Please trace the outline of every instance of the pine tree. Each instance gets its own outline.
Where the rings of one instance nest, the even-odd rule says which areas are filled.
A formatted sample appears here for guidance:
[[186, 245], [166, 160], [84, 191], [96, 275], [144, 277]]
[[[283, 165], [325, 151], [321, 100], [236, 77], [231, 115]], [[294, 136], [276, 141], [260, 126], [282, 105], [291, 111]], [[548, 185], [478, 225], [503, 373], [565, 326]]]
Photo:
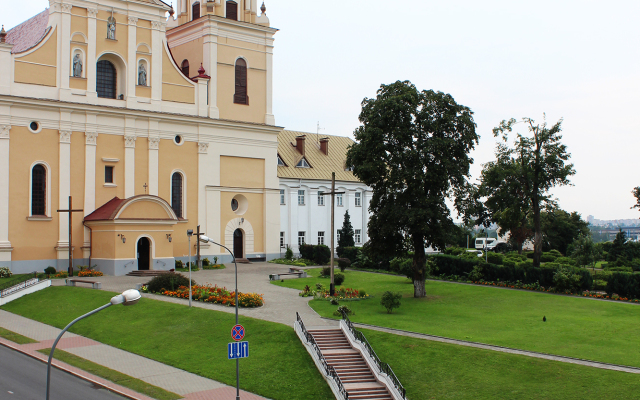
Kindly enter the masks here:
[[347, 247], [351, 247], [355, 246], [354, 235], [354, 231], [350, 221], [350, 216], [347, 210], [344, 215], [344, 219], [342, 229], [340, 229], [340, 237], [338, 241], [338, 247], [341, 248]]

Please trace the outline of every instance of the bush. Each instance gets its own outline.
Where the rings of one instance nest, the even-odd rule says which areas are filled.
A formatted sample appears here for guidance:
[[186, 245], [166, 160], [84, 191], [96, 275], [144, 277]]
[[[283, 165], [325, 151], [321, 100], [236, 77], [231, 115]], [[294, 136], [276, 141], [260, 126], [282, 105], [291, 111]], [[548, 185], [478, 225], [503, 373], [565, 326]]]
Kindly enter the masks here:
[[468, 276], [469, 280], [473, 281], [474, 282], [481, 281], [483, 280], [482, 267], [483, 266], [476, 265]]
[[600, 291], [606, 290], [607, 281], [603, 280], [594, 280], [593, 290]]
[[330, 266], [326, 266], [322, 268], [321, 272], [321, 276], [323, 276], [327, 277], [331, 275], [331, 268]]
[[174, 268], [178, 269], [179, 268], [184, 268], [184, 263], [180, 260], [175, 260], [175, 263]]
[[350, 260], [346, 258], [338, 258], [337, 261], [338, 261], [338, 265], [342, 273], [343, 272], [344, 272], [346, 268], [348, 268], [351, 264]]
[[313, 261], [318, 265], [325, 265], [329, 263], [331, 258], [331, 251], [329, 247], [325, 245], [317, 245], [313, 247]]
[[[147, 285], [149, 292], [154, 293], [160, 292], [162, 289], [167, 290], [173, 291], [182, 286], [189, 286], [189, 279], [183, 275], [176, 273], [165, 273], [155, 277], [148, 282]], [[190, 285], [195, 286], [196, 282], [192, 280]]]
[[209, 259], [207, 258], [203, 258], [201, 261], [201, 262], [204, 270], [204, 267], [207, 267], [211, 265], [211, 263]]
[[447, 255], [435, 255], [428, 258], [434, 261], [434, 267], [432, 272], [435, 276], [442, 275], [451, 275], [466, 276], [472, 271], [474, 266], [479, 264], [480, 260], [479, 259], [469, 260], [458, 257]]
[[287, 260], [292, 260], [293, 258], [293, 252], [291, 248], [287, 245], [285, 253], [285, 257], [283, 257]]
[[[12, 276], [13, 275], [11, 271], [10, 271], [8, 267], [0, 267], [0, 278], [8, 278]], [[54, 268], [54, 272], [55, 274], [55, 270]]]
[[400, 293], [394, 293], [390, 291], [386, 291], [381, 298], [381, 305], [386, 308], [388, 313], [392, 313], [393, 308], [399, 308], [401, 304], [402, 294]]
[[358, 292], [360, 297], [365, 297], [367, 296], [367, 292], [363, 289], [360, 289]]
[[346, 258], [350, 260], [352, 264], [356, 261], [359, 251], [360, 250], [356, 247], [338, 247], [337, 252], [339, 257], [342, 258]]
[[543, 252], [540, 260], [542, 262], [552, 262], [554, 261], [559, 257], [554, 255], [549, 252]]
[[345, 275], [341, 273], [334, 273], [334, 284], [338, 286], [342, 285], [345, 279]]
[[57, 271], [56, 270], [54, 267], [50, 266], [49, 265], [46, 269], [45, 267], [44, 273], [48, 275], [55, 275]]
[[390, 260], [390, 271], [401, 274], [406, 276], [410, 279], [413, 275], [412, 266], [413, 260], [409, 258], [402, 258], [398, 257]]
[[493, 252], [488, 252], [487, 257], [487, 261], [490, 263], [498, 265], [503, 265], [504, 257], [502, 254]]
[[606, 291], [609, 296], [615, 293], [622, 297], [625, 297], [631, 299], [640, 299], [640, 274], [636, 274], [621, 272], [613, 272], [609, 278], [606, 287]]
[[573, 273], [572, 269], [563, 266], [557, 269], [554, 275], [553, 280], [554, 286], [556, 291], [560, 292], [564, 292], [568, 291], [572, 292], [578, 292], [580, 288], [580, 283], [581, 277], [577, 274]]
[[556, 258], [561, 257], [563, 256], [561, 252], [555, 249], [553, 249], [546, 253], [547, 254], [554, 256]]
[[346, 315], [355, 315], [355, 314], [349, 307], [345, 305], [342, 305], [338, 307], [338, 308], [333, 314], [336, 316], [341, 316], [343, 315], [343, 311]]
[[515, 267], [516, 263], [517, 262], [510, 258], [508, 259], [504, 259], [503, 262], [503, 266], [508, 267]]
[[575, 265], [575, 260], [569, 257], [559, 257], [554, 260], [554, 261], [559, 264], [567, 265], [571, 265], [571, 266]]
[[312, 260], [313, 259], [314, 251], [313, 245], [309, 244], [303, 244], [299, 246], [300, 257], [306, 259]]

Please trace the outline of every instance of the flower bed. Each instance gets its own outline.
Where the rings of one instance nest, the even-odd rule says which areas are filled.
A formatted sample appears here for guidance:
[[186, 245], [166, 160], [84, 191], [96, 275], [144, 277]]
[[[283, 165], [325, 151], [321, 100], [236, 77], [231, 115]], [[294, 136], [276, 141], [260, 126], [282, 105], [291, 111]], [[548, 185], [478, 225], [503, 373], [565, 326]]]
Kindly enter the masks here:
[[[192, 298], [193, 300], [230, 306], [235, 306], [235, 292], [229, 292], [226, 288], [222, 287], [207, 285], [192, 285]], [[241, 307], [259, 307], [264, 304], [264, 300], [261, 294], [253, 293], [238, 293], [238, 305]], [[181, 286], [175, 291], [164, 290], [158, 293], [166, 296], [189, 299], [189, 288], [186, 286]]]
[[103, 276], [103, 273], [99, 271], [91, 270], [82, 270], [84, 271], [79, 271], [77, 275], [79, 277], [96, 277]]
[[299, 293], [299, 296], [304, 297], [309, 297], [313, 296], [315, 298], [331, 300], [332, 299], [343, 300], [351, 300], [355, 301], [371, 297], [365, 291], [342, 287], [336, 288], [334, 297], [330, 296], [330, 292], [323, 284], [318, 283], [315, 290], [311, 289], [307, 284], [303, 291]]

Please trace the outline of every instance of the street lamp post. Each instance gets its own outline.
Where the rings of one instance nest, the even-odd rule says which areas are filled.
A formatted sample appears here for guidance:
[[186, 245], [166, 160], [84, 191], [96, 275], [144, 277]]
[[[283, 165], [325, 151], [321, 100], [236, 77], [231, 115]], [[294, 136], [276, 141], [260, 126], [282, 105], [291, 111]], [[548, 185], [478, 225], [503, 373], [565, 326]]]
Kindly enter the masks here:
[[[200, 241], [207, 242], [217, 245], [226, 249], [232, 256], [235, 267], [235, 316], [236, 326], [239, 323], [238, 318], [238, 273], [236, 259], [234, 253], [230, 249], [223, 245], [215, 242], [207, 236], [202, 235], [198, 238]], [[236, 387], [237, 391], [236, 396], [236, 400], [240, 400], [239, 385], [239, 360], [240, 359], [236, 358], [236, 373], [237, 383]]]
[[192, 265], [191, 248], [190, 241], [193, 234], [193, 230], [188, 228], [187, 233], [189, 245], [189, 307], [193, 306], [192, 305], [192, 297], [191, 278], [191, 263]]
[[58, 342], [66, 331], [77, 322], [106, 308], [112, 305], [121, 304], [126, 305], [124, 306], [132, 305], [138, 302], [141, 297], [140, 293], [137, 290], [129, 289], [118, 295], [111, 298], [110, 302], [96, 309], [77, 318], [70, 323], [63, 329], [54, 342], [49, 355], [47, 370], [46, 393], [46, 400], [49, 400], [50, 386], [50, 374], [53, 355]]

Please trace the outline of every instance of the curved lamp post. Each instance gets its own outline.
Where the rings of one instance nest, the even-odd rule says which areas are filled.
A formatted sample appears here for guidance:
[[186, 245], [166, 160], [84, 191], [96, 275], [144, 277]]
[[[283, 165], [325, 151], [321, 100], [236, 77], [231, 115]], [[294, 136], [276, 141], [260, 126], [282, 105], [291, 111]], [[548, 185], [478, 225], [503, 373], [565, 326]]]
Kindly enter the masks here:
[[106, 308], [112, 305], [122, 304], [126, 306], [136, 304], [141, 297], [141, 296], [138, 290], [129, 289], [118, 295], [111, 298], [110, 302], [96, 309], [77, 318], [70, 323], [63, 329], [54, 342], [49, 355], [47, 370], [46, 393], [46, 399], [49, 400], [50, 377], [51, 365], [54, 352], [57, 344], [65, 332], [73, 325], [77, 322]]
[[[206, 236], [203, 235], [199, 237], [199, 241], [212, 243], [221, 247], [227, 250], [232, 256], [235, 267], [235, 306], [236, 326], [238, 323], [238, 285], [237, 287], [238, 279], [237, 266], [236, 259], [234, 253], [230, 249], [223, 245], [213, 241], [213, 240]], [[236, 359], [236, 367], [237, 389], [236, 400], [240, 400], [239, 387], [239, 359]]]

